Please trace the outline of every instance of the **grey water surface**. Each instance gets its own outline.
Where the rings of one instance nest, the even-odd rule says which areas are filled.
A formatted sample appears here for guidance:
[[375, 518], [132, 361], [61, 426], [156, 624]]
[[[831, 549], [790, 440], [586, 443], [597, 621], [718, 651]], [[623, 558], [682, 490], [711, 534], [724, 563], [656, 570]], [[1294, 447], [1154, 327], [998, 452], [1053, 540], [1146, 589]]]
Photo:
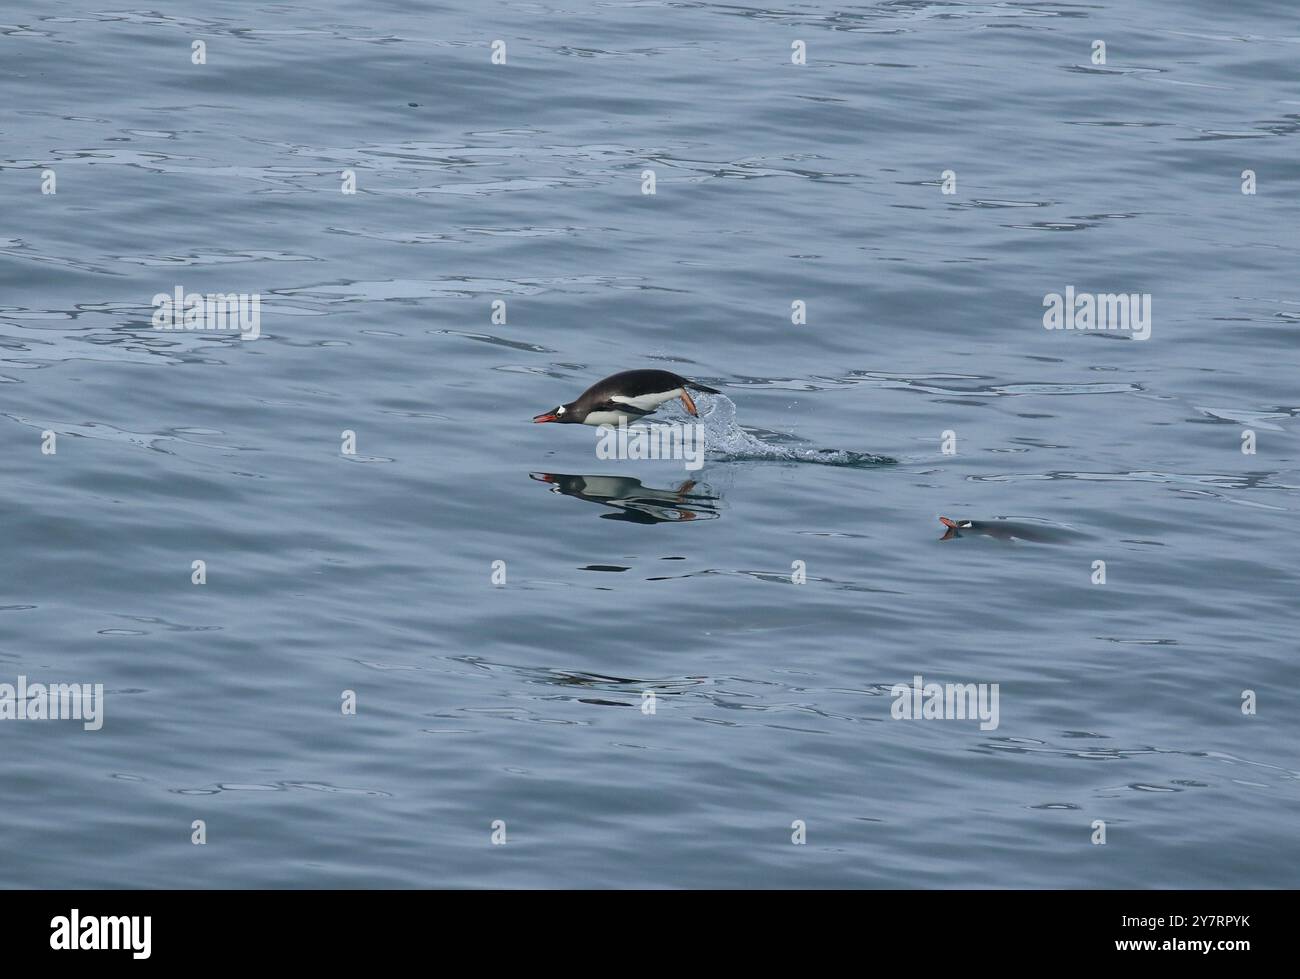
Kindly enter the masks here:
[[[0, 18], [0, 480], [5, 512], [0, 581], [0, 682], [104, 684], [104, 725], [0, 718], [0, 887], [1285, 887], [1300, 883], [1297, 518], [1300, 512], [1300, 8], [1283, 0], [1098, 2], [465, 2], [166, 2], [139, 8], [50, 0], [5, 5]], [[712, 443], [701, 470], [674, 460], [599, 460], [593, 428], [529, 422], [605, 375], [639, 366], [671, 369], [724, 392], [699, 398]], [[1151, 336], [1043, 328], [1044, 299], [1066, 291], [1151, 295]], [[175, 291], [260, 295], [260, 336], [153, 328], [154, 296]], [[924, 681], [999, 685], [999, 721], [894, 719], [892, 688]], [[938, 515], [1046, 528], [1044, 539], [944, 533]]]

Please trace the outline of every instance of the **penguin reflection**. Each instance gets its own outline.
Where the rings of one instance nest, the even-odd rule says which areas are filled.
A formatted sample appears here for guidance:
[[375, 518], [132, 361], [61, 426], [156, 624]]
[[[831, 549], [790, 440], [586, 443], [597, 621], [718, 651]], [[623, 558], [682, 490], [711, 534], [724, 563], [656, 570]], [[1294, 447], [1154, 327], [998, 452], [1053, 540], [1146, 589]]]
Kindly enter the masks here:
[[534, 473], [529, 474], [532, 479], [550, 484], [551, 491], [615, 509], [616, 513], [603, 513], [601, 518], [645, 524], [710, 519], [720, 517], [717, 505], [721, 499], [705, 486], [688, 479], [675, 489], [660, 489], [644, 486], [639, 479], [619, 476]]

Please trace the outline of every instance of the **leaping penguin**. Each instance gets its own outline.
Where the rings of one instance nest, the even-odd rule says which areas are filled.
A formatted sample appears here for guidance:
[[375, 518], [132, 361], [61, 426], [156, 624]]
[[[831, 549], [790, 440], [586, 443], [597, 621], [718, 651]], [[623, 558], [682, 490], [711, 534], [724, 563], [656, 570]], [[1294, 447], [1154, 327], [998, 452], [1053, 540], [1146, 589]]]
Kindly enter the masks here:
[[616, 373], [592, 385], [575, 400], [533, 417], [534, 423], [578, 423], [595, 426], [625, 424], [652, 413], [664, 403], [680, 398], [687, 412], [698, 418], [698, 411], [689, 391], [713, 394], [722, 393], [715, 389], [664, 370], [644, 369]]

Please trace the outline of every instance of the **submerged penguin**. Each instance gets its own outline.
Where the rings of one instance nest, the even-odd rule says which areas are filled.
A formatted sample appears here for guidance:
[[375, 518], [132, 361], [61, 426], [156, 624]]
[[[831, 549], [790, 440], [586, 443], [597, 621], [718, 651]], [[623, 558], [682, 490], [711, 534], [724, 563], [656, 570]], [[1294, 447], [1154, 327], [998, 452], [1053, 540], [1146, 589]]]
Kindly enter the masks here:
[[1018, 540], [1036, 543], [1060, 543], [1074, 536], [1071, 532], [1056, 528], [1028, 523], [1009, 521], [1001, 518], [990, 521], [976, 521], [967, 519], [953, 520], [941, 515], [938, 520], [947, 530], [939, 540], [945, 541], [964, 536], [982, 536], [1011, 541]]

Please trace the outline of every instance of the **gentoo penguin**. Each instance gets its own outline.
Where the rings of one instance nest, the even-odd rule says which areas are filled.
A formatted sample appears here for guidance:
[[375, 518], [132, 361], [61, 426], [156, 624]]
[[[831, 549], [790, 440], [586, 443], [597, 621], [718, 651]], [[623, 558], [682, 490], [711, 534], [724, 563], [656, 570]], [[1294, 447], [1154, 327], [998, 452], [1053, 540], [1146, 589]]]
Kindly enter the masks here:
[[534, 423], [556, 422], [585, 424], [594, 426], [626, 423], [649, 414], [668, 401], [679, 397], [689, 414], [698, 417], [698, 411], [689, 390], [719, 395], [717, 390], [664, 370], [645, 369], [616, 373], [592, 385], [575, 400], [533, 417]]
[[1070, 539], [1075, 534], [1064, 529], [1010, 521], [1000, 518], [992, 521], [954, 520], [940, 515], [939, 520], [946, 530], [940, 540], [945, 541], [961, 537], [966, 534], [984, 536], [1002, 540], [1017, 540], [1036, 543], [1060, 543]]

